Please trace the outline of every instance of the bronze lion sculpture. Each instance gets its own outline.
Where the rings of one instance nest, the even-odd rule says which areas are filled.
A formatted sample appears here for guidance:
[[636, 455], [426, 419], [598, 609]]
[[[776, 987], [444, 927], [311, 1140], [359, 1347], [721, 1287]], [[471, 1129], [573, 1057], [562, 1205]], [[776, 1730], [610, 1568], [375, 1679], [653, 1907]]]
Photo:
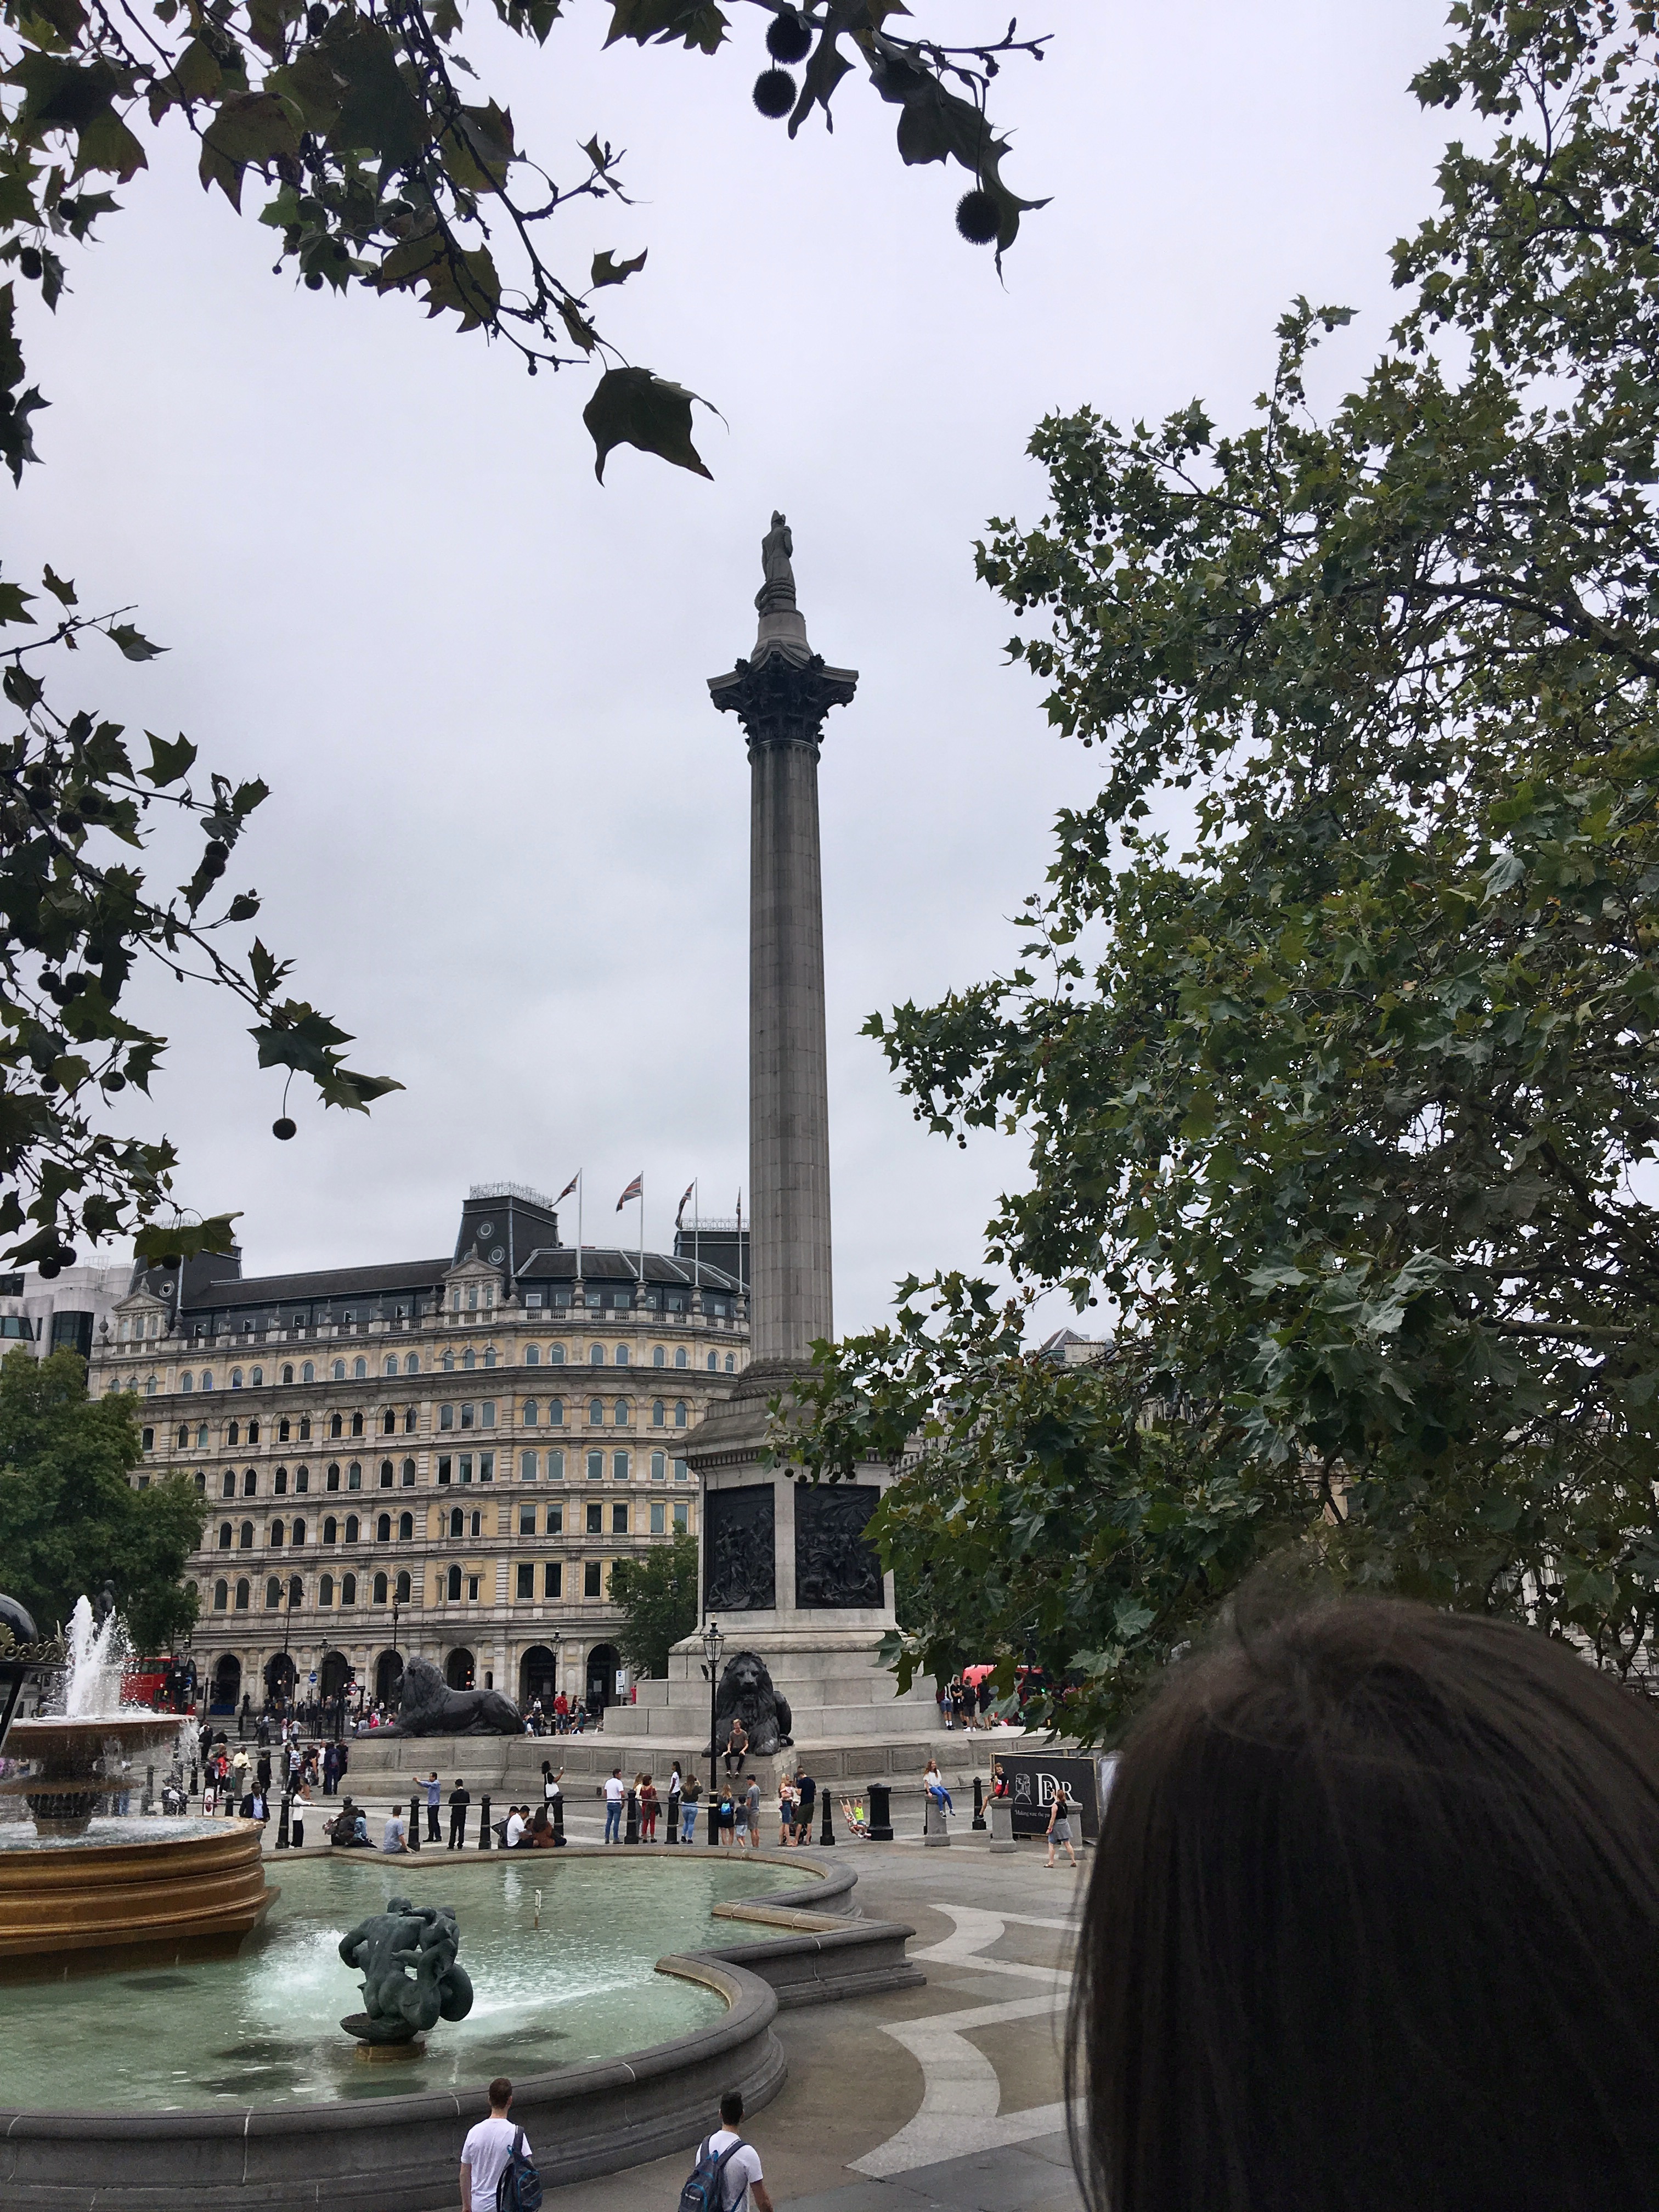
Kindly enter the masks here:
[[757, 1756], [770, 1755], [791, 1745], [792, 1713], [787, 1699], [776, 1691], [764, 1661], [756, 1653], [745, 1650], [734, 1654], [725, 1665], [717, 1690], [714, 1748], [716, 1755], [723, 1755], [728, 1747], [732, 1723], [740, 1718], [747, 1734], [749, 1752]]
[[403, 1674], [397, 1719], [390, 1727], [377, 1733], [404, 1736], [473, 1735], [516, 1735], [522, 1732], [523, 1720], [514, 1703], [493, 1689], [452, 1691], [431, 1662], [416, 1657], [409, 1662]]

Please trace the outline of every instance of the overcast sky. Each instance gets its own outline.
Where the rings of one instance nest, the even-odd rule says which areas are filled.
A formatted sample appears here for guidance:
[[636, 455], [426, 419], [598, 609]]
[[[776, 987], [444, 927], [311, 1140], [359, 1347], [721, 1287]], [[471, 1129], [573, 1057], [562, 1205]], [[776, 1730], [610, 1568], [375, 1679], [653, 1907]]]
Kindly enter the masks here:
[[[468, 1184], [507, 1177], [555, 1192], [585, 1165], [588, 1242], [638, 1234], [615, 1196], [643, 1166], [653, 1245], [694, 1175], [706, 1213], [729, 1213], [745, 1174], [747, 767], [738, 728], [710, 708], [704, 682], [752, 644], [760, 537], [775, 504], [789, 514], [799, 596], [815, 649], [862, 672], [856, 703], [830, 716], [821, 768], [838, 1328], [879, 1321], [903, 1273], [974, 1262], [996, 1194], [1022, 1179], [1020, 1144], [983, 1137], [964, 1152], [920, 1130], [860, 1024], [871, 1009], [936, 997], [1011, 960], [1009, 916], [1045, 869], [1053, 813], [1093, 791], [1097, 762], [1049, 733], [1033, 681], [1005, 665], [1007, 615], [973, 577], [972, 541], [991, 514], [1037, 520], [1042, 486], [1023, 447], [1043, 413], [1089, 403], [1122, 421], [1205, 396], [1224, 424], [1239, 422], [1271, 372], [1273, 322], [1297, 291], [1362, 310], [1329, 350], [1329, 374], [1358, 377], [1389, 318], [1386, 247], [1429, 211], [1446, 118], [1419, 114], [1406, 82], [1443, 40], [1438, 3], [1036, 0], [1020, 27], [1054, 32], [1049, 60], [1005, 70], [993, 114], [1016, 137], [1006, 178], [1051, 205], [1028, 219], [1005, 273], [952, 230], [962, 173], [900, 165], [895, 118], [856, 76], [793, 144], [749, 104], [764, 19], [742, 5], [720, 55], [601, 48], [605, 0], [578, 0], [541, 53], [482, 23], [462, 44], [553, 176], [574, 182], [591, 131], [624, 147], [634, 206], [574, 210], [553, 262], [574, 274], [597, 247], [650, 254], [644, 276], [605, 295], [605, 327], [630, 356], [709, 398], [696, 431], [713, 483], [621, 448], [595, 484], [581, 371], [538, 377], [405, 301], [311, 295], [270, 274], [274, 236], [202, 192], [176, 119], [52, 319], [28, 325], [42, 461], [12, 501], [9, 574], [49, 558], [95, 606], [130, 602], [168, 657], [137, 669], [94, 643], [76, 663], [81, 700], [141, 728], [188, 732], [214, 763], [274, 787], [232, 870], [264, 896], [260, 932], [297, 963], [294, 986], [356, 1035], [356, 1063], [405, 1083], [368, 1118], [323, 1112], [296, 1080], [295, 1142], [269, 1136], [282, 1097], [227, 1006], [154, 982], [145, 1002], [174, 1040], [149, 1120], [181, 1146], [180, 1196], [202, 1210], [239, 1209], [246, 1272], [385, 1261], [446, 1251]], [[1007, 9], [912, 0], [924, 27], [1000, 31]]]

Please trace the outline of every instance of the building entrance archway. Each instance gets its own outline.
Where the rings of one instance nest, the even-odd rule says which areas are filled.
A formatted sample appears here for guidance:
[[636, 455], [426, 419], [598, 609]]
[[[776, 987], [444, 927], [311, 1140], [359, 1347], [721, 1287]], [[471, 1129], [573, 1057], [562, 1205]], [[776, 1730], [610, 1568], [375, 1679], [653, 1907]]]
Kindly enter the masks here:
[[387, 1705], [394, 1705], [400, 1696], [404, 1660], [401, 1654], [392, 1650], [381, 1652], [376, 1663], [374, 1678], [376, 1702]]
[[588, 1655], [586, 1664], [586, 1702], [590, 1711], [602, 1710], [615, 1701], [615, 1675], [621, 1663], [617, 1648], [609, 1643], [594, 1646]]
[[527, 1712], [535, 1698], [540, 1698], [544, 1714], [550, 1712], [557, 1686], [557, 1663], [556, 1653], [546, 1646], [536, 1645], [526, 1651], [520, 1663], [519, 1701], [521, 1711]]
[[212, 1709], [216, 1711], [235, 1711], [240, 1695], [242, 1672], [241, 1662], [236, 1655], [227, 1653], [221, 1656], [215, 1665], [212, 1691]]
[[350, 1667], [345, 1655], [337, 1650], [331, 1650], [324, 1656], [319, 1670], [319, 1692], [321, 1701], [325, 1705], [333, 1703], [338, 1699], [350, 1674]]
[[297, 1671], [292, 1656], [287, 1653], [277, 1653], [268, 1661], [264, 1670], [264, 1688], [267, 1700], [273, 1705], [286, 1705], [291, 1700]]
[[475, 1662], [472, 1652], [465, 1648], [457, 1648], [448, 1654], [445, 1662], [445, 1679], [449, 1688], [459, 1691], [471, 1689], [475, 1686]]

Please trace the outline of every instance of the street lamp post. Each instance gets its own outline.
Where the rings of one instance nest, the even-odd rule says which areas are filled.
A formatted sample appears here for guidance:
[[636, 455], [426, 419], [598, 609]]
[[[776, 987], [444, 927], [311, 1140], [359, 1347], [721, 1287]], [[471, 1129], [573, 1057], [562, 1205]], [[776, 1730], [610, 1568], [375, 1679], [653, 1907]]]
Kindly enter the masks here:
[[398, 1663], [398, 1641], [400, 1614], [400, 1600], [394, 1583], [392, 1606], [392, 1653], [393, 1665], [388, 1685], [389, 1689], [399, 1678], [399, 1670]]
[[710, 1846], [719, 1845], [717, 1812], [718, 1799], [716, 1729], [716, 1712], [720, 1658], [726, 1639], [712, 1618], [703, 1632], [702, 1638], [707, 1656], [707, 1673], [710, 1688], [710, 1787], [706, 1839]]

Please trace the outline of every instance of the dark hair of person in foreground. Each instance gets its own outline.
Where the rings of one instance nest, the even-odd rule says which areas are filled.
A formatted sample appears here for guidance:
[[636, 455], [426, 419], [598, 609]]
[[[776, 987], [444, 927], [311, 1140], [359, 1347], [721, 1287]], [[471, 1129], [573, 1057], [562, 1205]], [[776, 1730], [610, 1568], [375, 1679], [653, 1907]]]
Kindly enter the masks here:
[[1653, 2212], [1659, 2205], [1659, 1713], [1559, 1643], [1515, 1626], [1401, 1603], [1350, 1599], [1307, 1607], [1178, 1668], [1128, 1739], [1107, 1805], [1087, 1900], [1066, 2054], [1074, 2153], [1092, 2212]]

